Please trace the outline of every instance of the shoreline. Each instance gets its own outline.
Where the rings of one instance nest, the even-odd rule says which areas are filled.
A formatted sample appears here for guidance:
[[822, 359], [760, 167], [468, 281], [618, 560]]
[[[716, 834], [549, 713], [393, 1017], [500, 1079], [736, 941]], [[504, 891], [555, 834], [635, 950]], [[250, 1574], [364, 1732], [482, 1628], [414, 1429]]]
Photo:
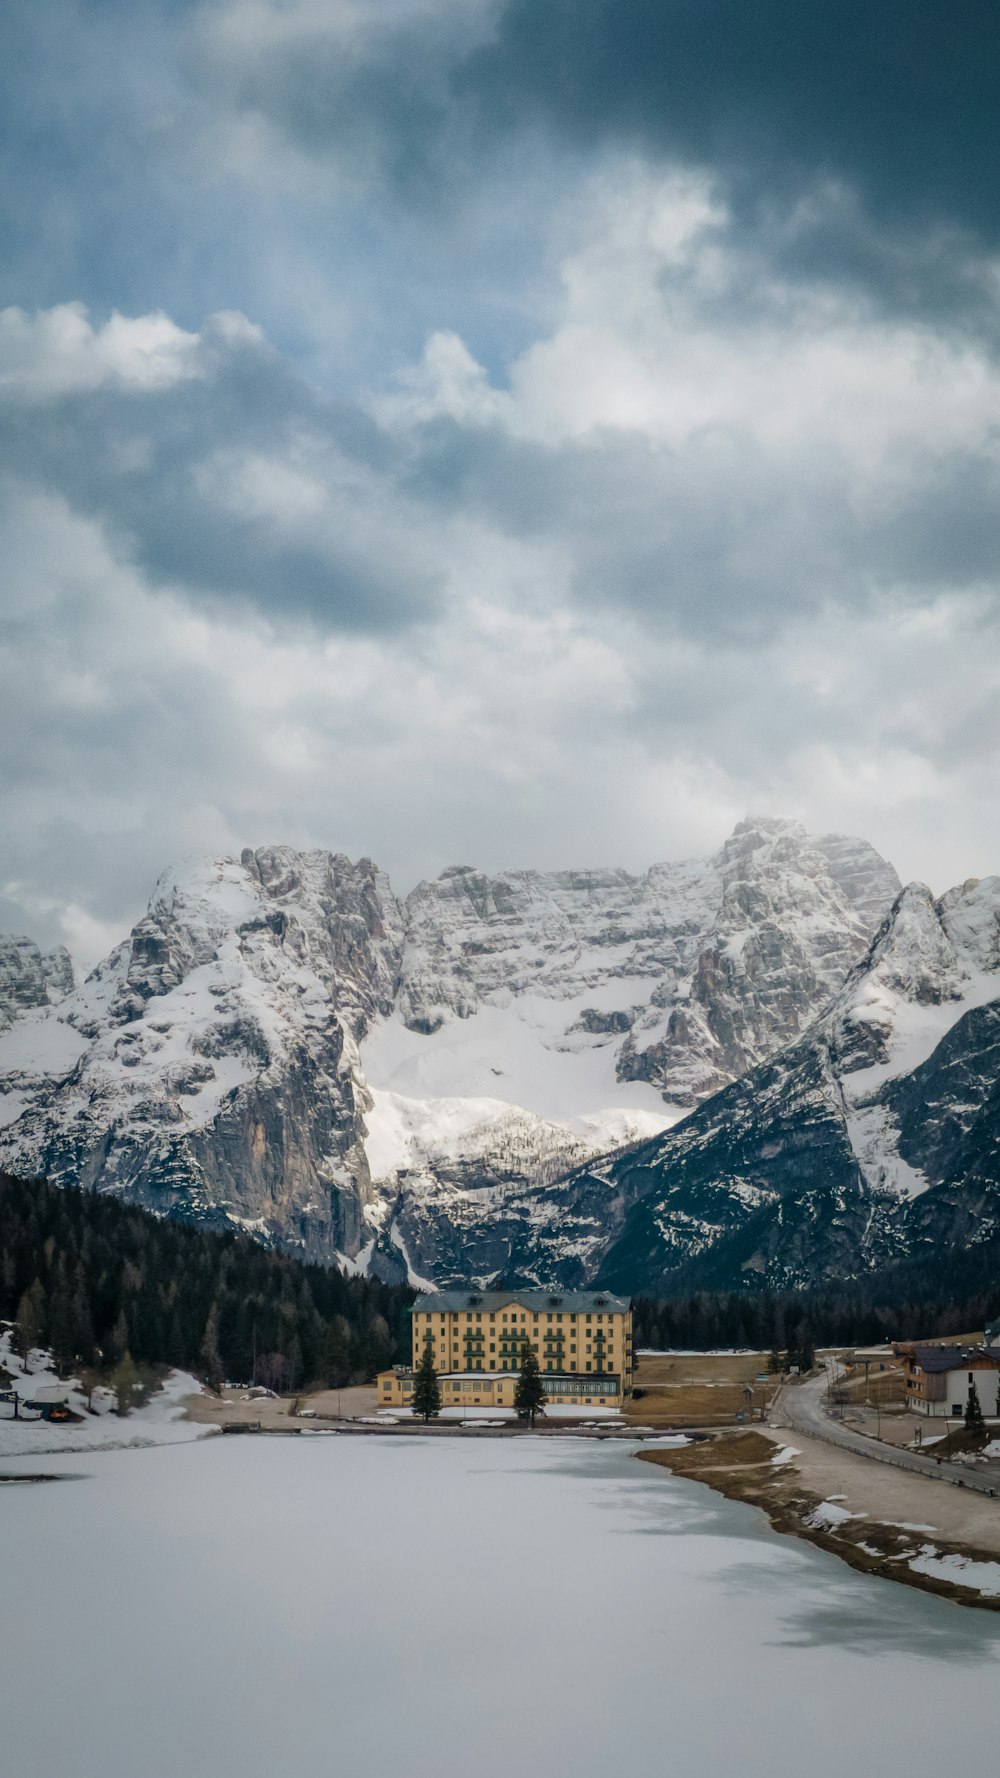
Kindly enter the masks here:
[[[723, 1496], [760, 1508], [777, 1534], [798, 1537], [834, 1555], [856, 1571], [928, 1592], [960, 1605], [1000, 1613], [1000, 1512], [992, 1547], [942, 1532], [932, 1523], [881, 1516], [881, 1507], [849, 1511], [849, 1495], [863, 1492], [870, 1503], [873, 1489], [851, 1487], [852, 1477], [847, 1476], [849, 1492], [823, 1493], [808, 1485], [810, 1469], [817, 1467], [814, 1454], [794, 1447], [767, 1429], [710, 1434], [689, 1445], [636, 1451], [636, 1456], [686, 1480], [698, 1481]], [[998, 1592], [981, 1592], [975, 1583], [975, 1568], [969, 1583], [910, 1565], [917, 1560], [958, 1571], [964, 1562], [995, 1571]], [[927, 1517], [933, 1519], [938, 1502], [922, 1494]], [[922, 1489], [933, 1486], [927, 1479], [910, 1476], [905, 1479]], [[874, 1468], [869, 1459], [858, 1457], [850, 1461]], [[802, 1435], [792, 1434], [805, 1447], [811, 1442]], [[792, 1452], [785, 1461], [774, 1461], [785, 1450]]]

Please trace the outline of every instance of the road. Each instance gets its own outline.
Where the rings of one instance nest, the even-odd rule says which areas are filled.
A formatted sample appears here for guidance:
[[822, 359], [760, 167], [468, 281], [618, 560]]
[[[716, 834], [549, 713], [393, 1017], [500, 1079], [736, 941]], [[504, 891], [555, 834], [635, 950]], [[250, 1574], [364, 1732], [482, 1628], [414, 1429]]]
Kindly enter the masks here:
[[853, 1430], [829, 1417], [825, 1410], [824, 1401], [828, 1380], [825, 1374], [806, 1382], [786, 1385], [772, 1403], [770, 1423], [815, 1438], [875, 1461], [988, 1495], [1000, 1494], [1000, 1480], [995, 1476], [980, 1475], [971, 1469], [956, 1470], [955, 1466], [913, 1452], [882, 1444]]

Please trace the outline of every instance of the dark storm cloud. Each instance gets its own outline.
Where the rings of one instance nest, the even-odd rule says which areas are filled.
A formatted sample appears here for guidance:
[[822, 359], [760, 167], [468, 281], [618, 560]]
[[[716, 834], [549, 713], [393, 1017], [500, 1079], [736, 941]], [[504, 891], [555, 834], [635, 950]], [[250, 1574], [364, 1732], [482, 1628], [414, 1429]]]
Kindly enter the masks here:
[[[321, 398], [263, 343], [214, 339], [210, 323], [201, 336], [209, 371], [154, 391], [105, 387], [36, 405], [5, 407], [0, 463], [20, 481], [58, 492], [76, 513], [101, 520], [152, 585], [182, 586], [199, 601], [240, 599], [272, 617], [307, 618], [332, 631], [379, 634], [431, 615], [437, 605], [440, 576], [404, 513], [393, 507], [387, 445], [372, 422], [354, 405]], [[287, 471], [293, 476], [293, 511], [282, 514], [280, 492]], [[296, 478], [306, 478], [309, 511], [294, 509]]]
[[877, 6], [853, 0], [753, 0], [546, 0], [514, 0], [504, 11], [495, 43], [474, 53], [456, 82], [501, 129], [536, 120], [564, 132], [582, 147], [605, 135], [720, 170], [746, 205], [798, 190], [818, 177], [843, 179], [863, 192], [872, 210], [894, 221], [963, 223], [992, 240], [998, 237], [1000, 29], [992, 0], [882, 0]]
[[[189, 60], [194, 75], [237, 113], [264, 117], [300, 151], [396, 197], [429, 208], [476, 193], [499, 149], [520, 137], [553, 144], [588, 163], [608, 148], [631, 148], [655, 162], [706, 168], [726, 195], [735, 227], [769, 239], [775, 267], [791, 276], [851, 283], [895, 311], [955, 315], [993, 330], [992, 297], [981, 276], [980, 253], [1000, 241], [1000, 133], [1000, 25], [992, 0], [885, 0], [878, 6], [839, 0], [512, 0], [490, 9], [425, 5], [370, 13], [349, 46], [328, 8], [293, 6], [284, 33], [212, 36], [219, 15], [206, 11]], [[813, 210], [800, 199], [825, 188], [841, 188], [841, 202]]]

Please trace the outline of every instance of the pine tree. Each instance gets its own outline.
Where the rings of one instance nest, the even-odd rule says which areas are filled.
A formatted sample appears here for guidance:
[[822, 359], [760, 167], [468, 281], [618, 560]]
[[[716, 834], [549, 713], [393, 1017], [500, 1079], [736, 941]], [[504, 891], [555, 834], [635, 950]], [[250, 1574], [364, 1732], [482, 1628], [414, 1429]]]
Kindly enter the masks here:
[[780, 1351], [775, 1347], [772, 1347], [768, 1360], [768, 1371], [771, 1376], [776, 1375], [780, 1373], [782, 1368]]
[[971, 1433], [979, 1433], [985, 1430], [984, 1418], [976, 1386], [975, 1380], [970, 1380], [964, 1416], [965, 1429]]
[[546, 1399], [536, 1352], [529, 1340], [524, 1340], [520, 1356], [520, 1372], [515, 1389], [514, 1402], [515, 1411], [520, 1419], [526, 1419], [533, 1427], [536, 1415], [544, 1410]]
[[213, 1302], [207, 1319], [202, 1341], [201, 1353], [205, 1367], [206, 1379], [211, 1389], [217, 1393], [221, 1391], [224, 1378], [223, 1366], [219, 1348], [219, 1320], [217, 1304]]
[[441, 1408], [441, 1398], [439, 1382], [434, 1363], [433, 1341], [428, 1333], [421, 1362], [414, 1376], [412, 1400], [412, 1411], [423, 1418], [426, 1424], [433, 1417], [437, 1417]]
[[44, 1324], [45, 1301], [43, 1288], [37, 1277], [31, 1288], [23, 1293], [18, 1304], [12, 1343], [15, 1351], [24, 1363], [26, 1371], [30, 1370], [30, 1354], [41, 1342]]
[[119, 1417], [126, 1417], [131, 1410], [135, 1394], [139, 1385], [139, 1374], [129, 1352], [126, 1351], [110, 1377], [110, 1385], [116, 1395], [116, 1409]]

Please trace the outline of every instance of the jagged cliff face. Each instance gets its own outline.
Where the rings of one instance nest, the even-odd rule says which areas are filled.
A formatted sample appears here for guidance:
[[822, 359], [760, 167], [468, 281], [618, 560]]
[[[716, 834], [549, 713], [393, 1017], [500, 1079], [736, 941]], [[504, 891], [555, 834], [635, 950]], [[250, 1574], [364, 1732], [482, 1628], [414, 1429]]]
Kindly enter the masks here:
[[483, 874], [456, 866], [400, 903], [371, 862], [278, 847], [167, 873], [129, 940], [58, 1006], [26, 1011], [0, 1040], [0, 1162], [124, 1195], [163, 1212], [237, 1225], [311, 1256], [442, 1283], [520, 1270], [526, 1277], [591, 1277], [615, 1243], [640, 1195], [631, 1176], [587, 1171], [592, 1158], [664, 1130], [687, 1110], [801, 1034], [843, 983], [898, 889], [894, 873], [863, 840], [811, 838], [794, 822], [746, 821], [711, 861], [656, 866], [640, 877], [619, 871]]
[[[937, 902], [921, 884], [907, 887], [865, 959], [805, 1036], [712, 1099], [676, 1129], [564, 1184], [567, 1197], [600, 1189], [631, 1202], [623, 1225], [596, 1262], [603, 1283], [627, 1277], [631, 1288], [663, 1288], [664, 1284], [730, 1288], [754, 1279], [780, 1287], [857, 1277], [891, 1259], [997, 1238], [1000, 1220], [1000, 878], [966, 883]], [[538, 1263], [527, 1249], [521, 1264]]]
[[851, 966], [862, 956], [900, 886], [894, 871], [864, 842], [833, 836], [811, 841], [796, 823], [743, 822], [710, 865], [721, 887], [710, 930], [702, 938], [689, 980], [679, 979], [673, 999], [668, 1001], [664, 1034], [644, 1048], [640, 1039], [625, 1046], [619, 1067], [655, 1082], [672, 1102], [689, 1108], [733, 1080], [803, 1031], [843, 982]]
[[72, 990], [74, 983], [72, 963], [68, 952], [63, 946], [45, 954], [29, 938], [0, 935], [0, 1032], [8, 1027], [23, 1013], [57, 1004]]
[[[864, 841], [835, 836], [812, 840], [797, 822], [757, 820], [742, 822], [717, 855], [706, 862], [658, 865], [639, 878], [617, 871], [506, 874], [492, 878], [459, 866], [415, 890], [408, 900], [398, 1017], [410, 1031], [433, 1039], [452, 1019], [470, 1019], [493, 1006], [522, 1002], [524, 1026], [545, 1030], [549, 1048], [610, 1049], [617, 1081], [644, 1081], [675, 1108], [689, 1108], [806, 1028], [864, 951], [900, 886], [894, 870]], [[434, 1043], [419, 1055], [424, 1076], [433, 1068]]]
[[166, 873], [134, 933], [53, 1013], [23, 1017], [0, 1041], [3, 1088], [0, 1154], [14, 1166], [119, 1194], [163, 1213], [237, 1225], [318, 1258], [357, 1250], [371, 1186], [363, 1145], [366, 1098], [357, 1067], [357, 1043], [375, 1015], [391, 1008], [402, 939], [399, 911], [385, 878], [367, 861], [274, 848]]

